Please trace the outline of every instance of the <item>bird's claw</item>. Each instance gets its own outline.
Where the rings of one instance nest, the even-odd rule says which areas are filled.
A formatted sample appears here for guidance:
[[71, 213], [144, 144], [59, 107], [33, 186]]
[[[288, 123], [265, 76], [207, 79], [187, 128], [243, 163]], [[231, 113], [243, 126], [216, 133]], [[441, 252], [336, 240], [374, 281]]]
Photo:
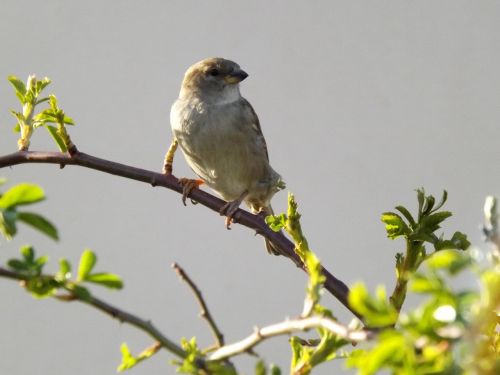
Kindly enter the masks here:
[[186, 199], [193, 189], [197, 188], [201, 185], [203, 184], [203, 180], [196, 179], [180, 178], [178, 181], [181, 186], [183, 187], [182, 196], [182, 201], [184, 205], [185, 207], [186, 205]]
[[231, 230], [230, 226], [233, 221], [233, 217], [236, 213], [241, 203], [246, 196], [247, 196], [248, 192], [245, 190], [238, 198], [232, 201], [228, 202], [223, 205], [219, 211], [220, 214], [226, 216], [225, 223], [226, 229]]
[[237, 200], [229, 202], [223, 205], [219, 211], [220, 215], [226, 215], [225, 222], [226, 229], [231, 230], [230, 226], [233, 220], [233, 217], [237, 211], [241, 203], [241, 200], [237, 199]]

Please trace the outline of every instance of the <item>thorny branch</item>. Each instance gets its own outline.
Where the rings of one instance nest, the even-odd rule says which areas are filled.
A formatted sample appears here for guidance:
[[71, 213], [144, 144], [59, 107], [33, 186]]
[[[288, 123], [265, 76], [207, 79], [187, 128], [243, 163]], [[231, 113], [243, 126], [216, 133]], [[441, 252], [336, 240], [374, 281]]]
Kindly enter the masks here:
[[250, 350], [262, 341], [271, 337], [288, 334], [298, 331], [304, 331], [310, 329], [322, 327], [329, 330], [338, 336], [354, 343], [365, 341], [371, 338], [375, 333], [371, 331], [361, 330], [351, 330], [331, 319], [319, 316], [314, 316], [306, 318], [300, 318], [292, 320], [288, 320], [261, 328], [256, 328], [253, 333], [244, 339], [238, 342], [224, 346], [212, 353], [209, 357], [210, 360], [218, 360], [227, 358]]
[[224, 347], [224, 339], [223, 335], [214, 320], [208, 308], [200, 290], [184, 270], [183, 268], [176, 263], [172, 263], [172, 267], [176, 272], [182, 281], [186, 282], [193, 293], [201, 309], [200, 316], [206, 320], [214, 336], [216, 343], [216, 348]]
[[[198, 364], [203, 368], [211, 361], [225, 360], [237, 354], [250, 353], [255, 346], [267, 339], [277, 336], [290, 334], [294, 332], [307, 330], [321, 327], [329, 330], [338, 336], [353, 343], [363, 342], [371, 339], [377, 333], [374, 331], [358, 329], [354, 330], [348, 328], [329, 318], [321, 316], [311, 316], [311, 317], [288, 320], [260, 328], [255, 328], [254, 332], [243, 340], [230, 344], [221, 346], [208, 356], [207, 360], [198, 359]], [[151, 322], [142, 319], [130, 313], [109, 304], [93, 296], [81, 296], [68, 290], [68, 294], [57, 295], [53, 297], [59, 300], [69, 302], [77, 300], [104, 312], [117, 320], [131, 325], [146, 332], [156, 340], [150, 348], [146, 349], [156, 352], [162, 347], [182, 358], [186, 358], [186, 353], [183, 349], [163, 335]], [[0, 267], [0, 276], [21, 282], [27, 281], [29, 277]], [[183, 273], [182, 279], [188, 283], [193, 290], [198, 297], [199, 290], [197, 288], [178, 265], [174, 264], [175, 271]], [[211, 326], [214, 330], [215, 324], [212, 320]], [[41, 275], [41, 277], [52, 277], [47, 275]]]
[[[76, 165], [101, 171], [107, 173], [148, 183], [154, 186], [161, 186], [182, 194], [182, 187], [175, 176], [163, 174], [122, 164], [99, 158], [78, 151], [72, 155], [56, 152], [19, 151], [14, 153], [0, 157], [0, 168], [27, 163], [42, 163], [57, 164], [63, 167], [67, 165]], [[272, 241], [282, 254], [294, 262], [298, 267], [307, 272], [304, 265], [294, 250], [294, 244], [281, 233], [273, 232], [266, 224], [261, 216], [252, 214], [239, 208], [233, 218], [234, 222], [255, 230], [256, 232]], [[361, 317], [350, 308], [347, 299], [349, 289], [342, 281], [334, 277], [328, 270], [323, 267], [322, 272], [326, 279], [324, 287], [355, 315]], [[218, 212], [226, 202], [200, 189], [193, 189], [188, 197], [214, 211]]]

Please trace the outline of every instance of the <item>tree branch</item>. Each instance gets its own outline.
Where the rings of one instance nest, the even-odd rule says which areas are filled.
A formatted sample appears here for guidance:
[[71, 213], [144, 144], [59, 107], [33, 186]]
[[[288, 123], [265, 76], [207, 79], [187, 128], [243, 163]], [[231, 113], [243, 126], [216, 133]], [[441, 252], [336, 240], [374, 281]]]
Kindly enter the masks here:
[[[182, 187], [175, 176], [163, 174], [118, 163], [92, 156], [78, 151], [73, 155], [56, 152], [21, 151], [0, 157], [0, 168], [27, 163], [46, 163], [57, 164], [63, 167], [67, 165], [76, 165], [151, 184], [153, 186], [161, 186], [182, 194]], [[294, 262], [296, 266], [307, 272], [304, 265], [294, 250], [294, 244], [281, 233], [273, 232], [259, 215], [254, 215], [239, 208], [233, 218], [234, 222], [255, 230], [259, 234], [272, 241], [282, 254]], [[322, 271], [326, 278], [324, 287], [355, 315], [361, 318], [357, 313], [350, 308], [347, 299], [349, 289], [342, 281], [334, 277], [328, 270], [323, 267]], [[218, 213], [220, 209], [226, 202], [200, 189], [193, 189], [188, 197]]]
[[185, 351], [175, 343], [166, 337], [153, 325], [151, 321], [144, 320], [134, 315], [109, 304], [93, 296], [87, 299], [77, 299], [81, 302], [90, 305], [106, 313], [112, 317], [119, 320], [121, 322], [127, 323], [146, 332], [155, 339], [166, 349], [181, 358], [184, 358], [186, 355]]
[[313, 316], [311, 317], [288, 320], [261, 328], [256, 328], [254, 332], [244, 339], [238, 342], [224, 346], [214, 352], [209, 356], [209, 360], [218, 360], [222, 359], [246, 352], [254, 347], [264, 340], [273, 337], [292, 333], [298, 331], [305, 331], [309, 329], [322, 327], [329, 330], [338, 336], [346, 340], [356, 343], [365, 341], [371, 338], [374, 334], [374, 332], [362, 330], [351, 330], [331, 319], [319, 316]]
[[201, 309], [200, 316], [206, 320], [214, 336], [216, 343], [217, 348], [224, 346], [224, 339], [223, 335], [216, 324], [209, 310], [199, 289], [192, 280], [186, 273], [183, 268], [176, 263], [172, 263], [172, 267], [176, 272], [182, 281], [186, 282], [193, 293]]
[[10, 271], [1, 267], [0, 268], [0, 277], [8, 278], [13, 280], [22, 281], [26, 279], [21, 277], [16, 273], [11, 271]]
[[[77, 300], [82, 303], [89, 305], [103, 312], [120, 321], [131, 325], [147, 333], [161, 344], [161, 346], [181, 358], [186, 358], [186, 353], [182, 348], [162, 334], [150, 321], [144, 320], [134, 315], [107, 303], [91, 295], [83, 297], [75, 293], [70, 290], [66, 289], [69, 294], [65, 295], [56, 295], [54, 297], [60, 300], [69, 302]], [[20, 281], [29, 281], [29, 277], [0, 267], [0, 277], [3, 277]], [[42, 277], [52, 278], [52, 276], [47, 276], [41, 275], [38, 277]]]

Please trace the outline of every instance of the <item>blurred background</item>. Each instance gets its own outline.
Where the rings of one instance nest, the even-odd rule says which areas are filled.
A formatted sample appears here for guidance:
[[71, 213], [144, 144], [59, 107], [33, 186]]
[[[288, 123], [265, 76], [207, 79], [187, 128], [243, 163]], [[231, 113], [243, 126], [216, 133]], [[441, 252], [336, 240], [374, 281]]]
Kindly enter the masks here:
[[[287, 1], [147, 1], [2, 1], [0, 5], [0, 155], [16, 151], [17, 135], [11, 131], [15, 121], [8, 111], [19, 106], [6, 75], [50, 77], [53, 81], [46, 92], [56, 94], [60, 105], [77, 123], [69, 132], [81, 152], [139, 167], [159, 171], [171, 139], [169, 112], [187, 67], [204, 57], [221, 56], [238, 62], [250, 75], [240, 88], [260, 117], [273, 167], [281, 174], [299, 201], [303, 227], [310, 243], [327, 269], [347, 284], [363, 279], [371, 288], [384, 283], [391, 289], [394, 281], [394, 254], [403, 249], [403, 242], [387, 240], [379, 215], [400, 203], [416, 209], [416, 187], [438, 196], [447, 188], [450, 198], [445, 208], [455, 213], [443, 230], [447, 233], [458, 230], [468, 233], [473, 244], [481, 246], [482, 207], [486, 194], [500, 195], [500, 104], [500, 1], [325, 1], [309, 2]], [[118, 292], [92, 287], [95, 295], [153, 322], [173, 341], [196, 336], [203, 347], [213, 341], [192, 294], [169, 267], [177, 261], [198, 284], [229, 343], [249, 335], [254, 328], [299, 315], [301, 311], [307, 277], [286, 259], [267, 255], [260, 237], [234, 224], [232, 232], [225, 230], [222, 218], [202, 206], [183, 206], [179, 195], [164, 189], [78, 167], [31, 164], [2, 169], [0, 173], [11, 185], [22, 182], [39, 183], [49, 198], [35, 208], [57, 224], [62, 239], [56, 244], [23, 225], [13, 242], [0, 241], [0, 262], [16, 256], [20, 245], [30, 242], [40, 254], [50, 254], [49, 271], [56, 271], [58, 258], [65, 257], [75, 265], [83, 249], [90, 248], [98, 254], [97, 270], [118, 273], [125, 281], [125, 290]], [[120, 344], [125, 341], [136, 354], [153, 342], [147, 335], [81, 304], [51, 300], [35, 301], [10, 280], [0, 280], [0, 373], [13, 375], [114, 373], [120, 361]], [[286, 374], [291, 353], [286, 336], [268, 341], [255, 349], [269, 362], [278, 363]], [[162, 352], [133, 369], [130, 374], [175, 373], [170, 354]], [[31, 150], [55, 150], [46, 130], [36, 131]], [[346, 324], [353, 316], [327, 293], [322, 300]], [[242, 372], [252, 374], [255, 359], [243, 354], [234, 361]], [[193, 176], [179, 152], [173, 171], [178, 176]], [[344, 362], [340, 360], [317, 368], [317, 374], [338, 373]], [[286, 209], [286, 192], [281, 192], [272, 200], [276, 212]]]

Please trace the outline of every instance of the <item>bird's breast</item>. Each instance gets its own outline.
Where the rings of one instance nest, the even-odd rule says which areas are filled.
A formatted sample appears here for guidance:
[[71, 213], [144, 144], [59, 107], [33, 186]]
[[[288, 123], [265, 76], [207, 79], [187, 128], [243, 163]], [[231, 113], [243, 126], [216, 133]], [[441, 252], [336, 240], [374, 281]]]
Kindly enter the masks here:
[[196, 174], [201, 178], [214, 190], [227, 200], [234, 200], [245, 190], [254, 191], [260, 183], [269, 184], [269, 180], [276, 174], [269, 165], [266, 154], [254, 129], [249, 116], [239, 103], [233, 103], [222, 105], [204, 105], [200, 103], [179, 102], [174, 104], [171, 115], [172, 129], [185, 155], [187, 162]]

